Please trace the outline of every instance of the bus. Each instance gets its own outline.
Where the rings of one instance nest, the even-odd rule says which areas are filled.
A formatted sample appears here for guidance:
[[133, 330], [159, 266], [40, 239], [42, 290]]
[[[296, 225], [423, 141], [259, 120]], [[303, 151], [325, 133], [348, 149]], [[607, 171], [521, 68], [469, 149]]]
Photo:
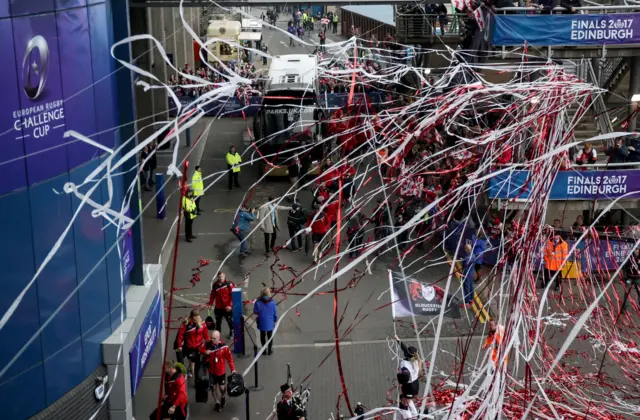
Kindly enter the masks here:
[[318, 100], [317, 56], [313, 55], [299, 54], [273, 56], [271, 63], [260, 109], [254, 117], [253, 126], [255, 144], [261, 155], [266, 157], [275, 167], [270, 166], [261, 158], [261, 176], [268, 170], [270, 176], [288, 176], [288, 167], [296, 162], [294, 158], [299, 152], [303, 140], [307, 140], [307, 144], [312, 145], [311, 156], [313, 173], [317, 173], [317, 164], [322, 158], [322, 147], [319, 143], [322, 139], [320, 123], [325, 117]]

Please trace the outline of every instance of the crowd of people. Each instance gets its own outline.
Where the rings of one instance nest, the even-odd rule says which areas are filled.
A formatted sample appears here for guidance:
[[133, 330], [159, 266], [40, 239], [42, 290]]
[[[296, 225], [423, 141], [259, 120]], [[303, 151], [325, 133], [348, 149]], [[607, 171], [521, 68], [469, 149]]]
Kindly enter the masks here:
[[[219, 63], [208, 63], [212, 68], [206, 66], [196, 70], [192, 69], [187, 63], [181, 71], [182, 73], [196, 76], [208, 82], [205, 86], [189, 87], [189, 85], [199, 85], [203, 83], [187, 79], [183, 74], [170, 74], [167, 84], [172, 87], [177, 96], [186, 96], [196, 98], [215, 89], [221, 84], [228, 82], [228, 78], [225, 76], [227, 72]], [[266, 80], [261, 77], [256, 67], [249, 58], [248, 54], [245, 50], [246, 59], [239, 61], [233, 60], [225, 64], [230, 70], [240, 76], [251, 80], [250, 90], [258, 93], [263, 92]]]

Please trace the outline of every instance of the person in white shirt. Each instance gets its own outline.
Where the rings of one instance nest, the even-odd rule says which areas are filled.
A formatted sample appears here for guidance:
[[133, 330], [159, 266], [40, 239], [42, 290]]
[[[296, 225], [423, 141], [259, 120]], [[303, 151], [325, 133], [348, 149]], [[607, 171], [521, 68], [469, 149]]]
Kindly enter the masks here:
[[595, 164], [597, 161], [597, 151], [593, 148], [591, 143], [588, 142], [584, 144], [584, 148], [580, 150], [576, 156], [575, 160], [577, 165], [588, 164]]
[[414, 396], [419, 394], [419, 377], [422, 370], [422, 364], [416, 348], [412, 346], [407, 347], [397, 336], [393, 337], [397, 340], [400, 345], [404, 355], [404, 359], [400, 363], [399, 369], [401, 373], [403, 371], [408, 371], [410, 377], [407, 383], [402, 384], [402, 393], [405, 395], [412, 395]]

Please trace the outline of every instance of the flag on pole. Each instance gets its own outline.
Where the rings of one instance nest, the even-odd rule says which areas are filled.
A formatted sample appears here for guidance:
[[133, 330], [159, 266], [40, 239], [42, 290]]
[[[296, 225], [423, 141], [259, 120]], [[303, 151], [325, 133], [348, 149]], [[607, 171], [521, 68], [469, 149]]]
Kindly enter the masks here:
[[444, 315], [451, 318], [460, 318], [460, 313], [459, 306], [462, 300], [450, 294], [445, 296], [445, 290], [435, 285], [431, 285], [409, 278], [403, 278], [402, 274], [388, 270], [392, 302], [392, 312], [394, 318], [400, 317], [421, 316], [439, 316], [443, 305], [445, 305], [445, 310]]

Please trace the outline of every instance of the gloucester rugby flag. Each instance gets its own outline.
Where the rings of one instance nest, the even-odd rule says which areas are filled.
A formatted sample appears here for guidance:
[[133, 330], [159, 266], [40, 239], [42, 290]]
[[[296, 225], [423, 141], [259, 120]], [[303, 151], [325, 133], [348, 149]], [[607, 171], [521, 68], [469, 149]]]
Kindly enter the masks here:
[[460, 299], [450, 294], [446, 296], [444, 289], [435, 285], [431, 285], [409, 278], [405, 278], [399, 273], [389, 270], [389, 279], [391, 288], [392, 308], [394, 318], [398, 317], [423, 316], [438, 316], [443, 305], [445, 305], [445, 310], [444, 315], [451, 318], [460, 318], [459, 306], [461, 302]]

